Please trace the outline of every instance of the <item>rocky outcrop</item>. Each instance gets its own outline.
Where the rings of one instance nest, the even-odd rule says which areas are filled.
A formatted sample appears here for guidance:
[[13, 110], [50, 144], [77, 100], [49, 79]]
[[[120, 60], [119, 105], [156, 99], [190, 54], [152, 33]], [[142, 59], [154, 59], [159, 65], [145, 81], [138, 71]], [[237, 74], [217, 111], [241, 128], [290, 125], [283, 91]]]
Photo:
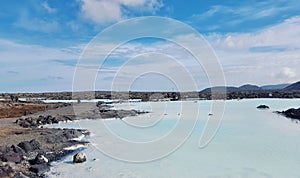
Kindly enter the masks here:
[[0, 177], [16, 177], [20, 176], [27, 177], [43, 177], [43, 174], [50, 169], [49, 163], [60, 159], [64, 156], [73, 152], [75, 150], [66, 150], [65, 148], [73, 146], [80, 144], [85, 144], [88, 142], [78, 141], [74, 141], [74, 138], [77, 138], [81, 135], [85, 134], [85, 135], [90, 133], [86, 130], [74, 129], [33, 129], [34, 132], [40, 132], [41, 137], [27, 141], [23, 141], [15, 145], [9, 147], [5, 146], [0, 146]]
[[73, 163], [82, 163], [86, 161], [86, 156], [82, 153], [81, 152], [76, 154], [73, 156]]
[[39, 153], [34, 160], [34, 162], [32, 163], [37, 164], [47, 164], [49, 161], [44, 155]]
[[122, 119], [126, 117], [133, 116], [138, 116], [136, 115], [148, 113], [147, 111], [143, 111], [133, 110], [116, 110], [112, 109], [112, 106], [108, 105], [103, 102], [99, 102], [95, 105], [99, 108], [101, 118], [103, 119], [112, 118], [117, 118]]
[[269, 106], [265, 105], [261, 105], [257, 106], [257, 109], [269, 109]]
[[38, 142], [34, 139], [30, 141], [27, 141], [21, 142], [17, 145], [22, 149], [27, 153], [35, 150], [41, 149], [40, 148], [40, 143]]
[[56, 124], [60, 122], [64, 122], [76, 120], [74, 116], [63, 116], [55, 117], [50, 115], [46, 116], [40, 115], [40, 116], [36, 118], [32, 117], [28, 117], [24, 119], [22, 118], [16, 120], [16, 124], [24, 128], [34, 128], [38, 127], [42, 125], [51, 124]]
[[[30, 128], [31, 132], [39, 132], [42, 139], [40, 138], [22, 141], [9, 147], [0, 148], [0, 160], [5, 163], [9, 163], [8, 166], [0, 167], [0, 175], [2, 174], [1, 170], [4, 171], [3, 175], [10, 174], [15, 175], [20, 171], [24, 176], [35, 177], [39, 177], [49, 170], [49, 163], [60, 159], [64, 156], [73, 152], [75, 150], [64, 149], [80, 144], [85, 144], [88, 142], [77, 141], [73, 139], [90, 133], [86, 130], [76, 129], [54, 129], [38, 128], [41, 126], [48, 124], [56, 124], [60, 122], [75, 121], [73, 120], [84, 118], [80, 117], [61, 115], [51, 116], [53, 115], [31, 115], [33, 116], [20, 118], [15, 121], [15, 123], [24, 128]], [[100, 117], [94, 117], [97, 118], [118, 118], [122, 119], [129, 116], [134, 116], [148, 112], [133, 110], [116, 110], [112, 109], [112, 106], [105, 103], [97, 103], [98, 108], [94, 111], [99, 111]], [[81, 163], [86, 161], [86, 157], [83, 153], [79, 153], [74, 156], [74, 163]], [[10, 164], [14, 164], [14, 168], [9, 166]], [[9, 172], [11, 167], [14, 172]]]
[[42, 177], [43, 177], [42, 175], [48, 171], [50, 170], [50, 166], [49, 165], [41, 164], [35, 164], [37, 165], [32, 165], [29, 169], [31, 172], [36, 174], [37, 176]]
[[294, 108], [290, 108], [292, 109], [289, 109], [285, 111], [280, 111], [282, 112], [277, 111], [278, 114], [284, 115], [284, 116], [289, 118], [299, 120], [300, 122], [300, 108], [296, 109]]

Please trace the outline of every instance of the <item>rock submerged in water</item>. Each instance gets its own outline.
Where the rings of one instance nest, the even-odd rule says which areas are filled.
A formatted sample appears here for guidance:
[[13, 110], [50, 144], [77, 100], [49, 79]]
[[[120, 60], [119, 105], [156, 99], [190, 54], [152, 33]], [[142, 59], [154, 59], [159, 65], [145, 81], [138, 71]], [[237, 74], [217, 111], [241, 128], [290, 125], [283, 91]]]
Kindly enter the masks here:
[[80, 153], [75, 154], [73, 157], [73, 163], [82, 163], [86, 161], [86, 157], [85, 154], [84, 154], [80, 152]]
[[265, 105], [261, 105], [257, 106], [257, 109], [269, 109], [269, 106]]

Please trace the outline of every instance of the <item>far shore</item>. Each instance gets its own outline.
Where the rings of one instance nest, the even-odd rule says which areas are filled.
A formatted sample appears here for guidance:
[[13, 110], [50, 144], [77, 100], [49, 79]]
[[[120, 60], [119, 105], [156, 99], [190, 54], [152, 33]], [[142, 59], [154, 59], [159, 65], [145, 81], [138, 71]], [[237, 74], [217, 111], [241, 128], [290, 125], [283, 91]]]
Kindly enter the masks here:
[[256, 90], [234, 91], [228, 91], [224, 92], [218, 91], [212, 93], [206, 91], [191, 91], [189, 92], [185, 91], [181, 92], [171, 91], [155, 91], [151, 92], [145, 91], [131, 91], [127, 92], [115, 91], [99, 91], [77, 92], [51, 92], [29, 93], [4, 93], [0, 94], [0, 100], [10, 101], [18, 99], [18, 100], [23, 101], [27, 99], [31, 101], [50, 100], [74, 100], [78, 101], [82, 100], [99, 99], [124, 100], [129, 100], [127, 99], [146, 101], [165, 100], [169, 100], [173, 101], [178, 100], [182, 100], [201, 99], [205, 100], [218, 99], [225, 99], [229, 100], [233, 99], [268, 98], [300, 98], [300, 90]]

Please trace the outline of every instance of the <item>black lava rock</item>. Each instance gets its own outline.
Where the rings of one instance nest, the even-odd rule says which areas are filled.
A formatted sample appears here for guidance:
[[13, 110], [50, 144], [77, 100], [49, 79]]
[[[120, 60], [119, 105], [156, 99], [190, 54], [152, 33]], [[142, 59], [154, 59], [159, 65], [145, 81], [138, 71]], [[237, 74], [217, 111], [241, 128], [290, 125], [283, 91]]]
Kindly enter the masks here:
[[261, 105], [257, 106], [257, 109], [269, 109], [269, 106], [265, 105]]
[[50, 161], [42, 154], [38, 154], [35, 158], [34, 160], [34, 164], [46, 164]]
[[19, 163], [22, 161], [22, 155], [19, 154], [14, 152], [10, 152], [8, 153], [4, 153], [1, 157], [2, 161], [6, 162], [10, 162]]
[[78, 153], [74, 155], [73, 158], [73, 163], [82, 163], [86, 161], [86, 156], [82, 153]]
[[300, 108], [296, 109], [294, 108], [292, 108], [285, 111], [279, 112], [278, 113], [283, 115], [289, 118], [294, 119], [300, 120]]
[[35, 164], [37, 165], [32, 165], [29, 170], [32, 172], [33, 172], [39, 175], [43, 174], [48, 171], [50, 170], [50, 169], [49, 165], [45, 164]]
[[20, 154], [20, 155], [24, 155], [25, 153], [23, 149], [22, 149], [18, 146], [12, 145], [11, 147], [14, 152]]
[[34, 139], [30, 141], [28, 141], [20, 142], [18, 145], [19, 147], [23, 149], [26, 153], [31, 151], [40, 149], [40, 143]]

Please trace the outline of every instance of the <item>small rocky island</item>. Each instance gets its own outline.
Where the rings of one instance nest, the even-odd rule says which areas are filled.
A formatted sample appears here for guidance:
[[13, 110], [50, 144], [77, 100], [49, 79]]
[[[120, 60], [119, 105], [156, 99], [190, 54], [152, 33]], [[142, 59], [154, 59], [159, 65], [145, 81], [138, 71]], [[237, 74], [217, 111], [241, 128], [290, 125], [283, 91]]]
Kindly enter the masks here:
[[261, 105], [257, 106], [257, 109], [269, 109], [269, 106], [265, 105]]
[[277, 111], [277, 113], [282, 115], [288, 118], [294, 119], [300, 121], [300, 108], [296, 109], [294, 108], [290, 108], [292, 109], [289, 109], [285, 111]]

